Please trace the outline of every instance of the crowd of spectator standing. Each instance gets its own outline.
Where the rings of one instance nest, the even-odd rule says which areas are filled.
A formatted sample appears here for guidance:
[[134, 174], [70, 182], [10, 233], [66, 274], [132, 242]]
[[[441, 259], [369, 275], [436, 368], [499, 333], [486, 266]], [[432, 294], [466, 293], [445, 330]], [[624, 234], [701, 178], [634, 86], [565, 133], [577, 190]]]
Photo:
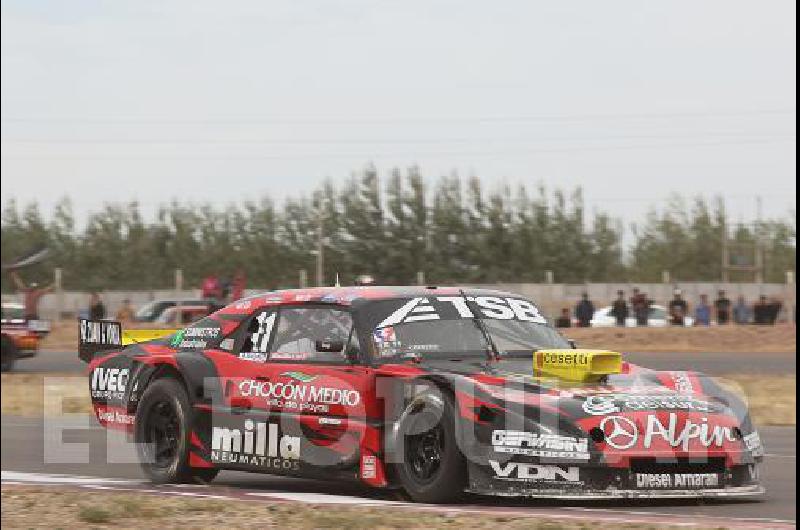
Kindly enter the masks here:
[[[682, 326], [687, 325], [687, 317], [691, 315], [693, 326], [701, 326], [737, 324], [775, 325], [782, 307], [782, 302], [776, 298], [769, 299], [766, 295], [761, 295], [755, 303], [749, 304], [743, 296], [738, 297], [735, 304], [727, 297], [725, 290], [719, 290], [716, 299], [710, 304], [708, 294], [700, 294], [692, 312], [680, 289], [676, 289], [667, 307], [669, 325]], [[637, 326], [648, 326], [653, 301], [638, 288], [633, 288], [629, 299], [623, 290], [617, 291], [617, 298], [612, 302], [610, 314], [615, 320], [617, 326], [623, 327], [627, 325], [628, 318], [634, 318]], [[556, 327], [590, 327], [595, 313], [595, 307], [588, 294], [584, 292], [575, 307], [573, 321], [569, 308], [563, 308], [555, 323]]]

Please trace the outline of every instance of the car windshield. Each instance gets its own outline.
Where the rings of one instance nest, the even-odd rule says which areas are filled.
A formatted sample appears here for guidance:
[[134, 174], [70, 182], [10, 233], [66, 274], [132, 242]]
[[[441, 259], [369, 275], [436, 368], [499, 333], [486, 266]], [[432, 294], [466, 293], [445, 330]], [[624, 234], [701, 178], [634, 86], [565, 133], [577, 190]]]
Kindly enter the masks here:
[[144, 305], [136, 311], [135, 315], [135, 319], [141, 321], [147, 321], [153, 319], [156, 315], [156, 311], [162, 307], [163, 302], [159, 301], [153, 301]]
[[462, 297], [435, 297], [388, 300], [370, 303], [366, 313], [373, 330], [372, 337], [378, 357], [384, 359], [400, 357], [441, 358], [451, 359], [464, 357], [485, 356], [491, 347], [480, 325], [483, 326], [501, 355], [512, 356], [517, 353], [529, 355], [534, 350], [570, 347], [569, 343], [553, 329], [548, 326], [536, 307], [530, 302], [522, 299], [491, 296], [477, 296], [466, 300]]
[[7, 305], [3, 304], [2, 307], [2, 320], [24, 320], [24, 309], [22, 305]]

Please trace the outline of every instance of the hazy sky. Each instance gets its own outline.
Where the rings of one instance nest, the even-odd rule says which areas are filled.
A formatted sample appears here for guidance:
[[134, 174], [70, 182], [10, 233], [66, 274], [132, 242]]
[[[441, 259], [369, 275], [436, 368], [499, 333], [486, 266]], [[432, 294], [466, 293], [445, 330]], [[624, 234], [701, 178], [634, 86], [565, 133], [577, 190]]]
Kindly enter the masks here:
[[309, 191], [326, 176], [340, 180], [372, 160], [384, 175], [393, 167], [417, 164], [431, 180], [453, 170], [482, 176], [488, 185], [542, 182], [550, 188], [583, 186], [588, 204], [634, 221], [673, 193], [724, 195], [734, 218], [752, 219], [757, 195], [763, 196], [766, 214], [784, 215], [795, 208], [796, 46], [795, 5], [793, 1], [474, 1], [153, 1], [2, 1], [2, 197], [39, 201], [46, 209], [65, 194], [71, 196], [79, 216], [109, 201], [137, 199], [149, 208], [172, 199], [226, 203], [270, 194], [277, 198]]

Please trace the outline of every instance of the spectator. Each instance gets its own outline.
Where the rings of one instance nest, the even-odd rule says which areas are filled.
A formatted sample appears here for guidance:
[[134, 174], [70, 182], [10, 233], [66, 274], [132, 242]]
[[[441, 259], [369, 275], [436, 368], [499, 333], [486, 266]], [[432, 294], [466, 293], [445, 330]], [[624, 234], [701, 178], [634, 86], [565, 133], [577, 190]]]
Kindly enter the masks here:
[[118, 322], [125, 323], [132, 321], [134, 317], [134, 312], [129, 299], [124, 299], [122, 305], [116, 313], [115, 318]]
[[220, 283], [217, 276], [215, 274], [211, 274], [203, 280], [201, 290], [201, 294], [204, 299], [215, 300], [220, 297]]
[[624, 291], [620, 290], [617, 293], [618, 297], [612, 304], [611, 314], [615, 319], [617, 326], [622, 327], [626, 326], [626, 320], [629, 315], [629, 309], [624, 295]]
[[228, 277], [223, 277], [220, 281], [219, 289], [220, 293], [220, 301], [223, 303], [227, 303], [232, 289], [232, 280]]
[[560, 315], [556, 320], [555, 325], [558, 328], [571, 328], [571, 319], [570, 312], [569, 308], [563, 308]]
[[19, 292], [23, 295], [24, 317], [27, 320], [37, 320], [39, 303], [40, 299], [46, 294], [54, 290], [54, 283], [43, 288], [39, 288], [37, 283], [31, 283], [27, 286], [16, 271], [11, 271], [10, 274]]
[[236, 273], [233, 278], [232, 284], [231, 301], [236, 301], [240, 299], [244, 296], [244, 292], [246, 284], [246, 277], [244, 271], [240, 268]]
[[780, 312], [782, 308], [782, 302], [777, 298], [773, 298], [769, 304], [769, 309], [768, 316], [769, 324], [773, 325], [777, 323], [778, 317]]
[[752, 313], [743, 296], [739, 296], [737, 300], [737, 304], [733, 307], [733, 319], [736, 324], [749, 324], [752, 317]]
[[759, 295], [759, 301], [753, 305], [753, 310], [754, 324], [761, 325], [766, 325], [770, 323], [769, 319], [770, 313], [770, 304], [768, 303], [766, 295]]
[[670, 324], [681, 326], [685, 325], [685, 317], [688, 311], [688, 304], [682, 297], [682, 293], [680, 289], [675, 289], [673, 298], [670, 302], [668, 307], [670, 316]]
[[582, 298], [576, 307], [576, 319], [577, 317], [579, 327], [589, 327], [595, 311], [593, 303], [589, 299], [588, 293], [583, 293]]
[[695, 310], [695, 326], [709, 326], [711, 321], [711, 307], [708, 302], [708, 296], [705, 294], [700, 294], [700, 301]]
[[633, 288], [633, 295], [631, 298], [631, 305], [636, 321], [637, 326], [648, 326], [649, 309], [650, 303], [645, 293], [640, 292], [639, 288]]
[[100, 320], [105, 319], [106, 313], [105, 307], [98, 293], [92, 292], [90, 297], [89, 318], [92, 320]]
[[716, 312], [716, 317], [718, 325], [726, 325], [730, 320], [731, 305], [732, 305], [731, 301], [727, 298], [724, 290], [718, 290], [718, 297], [715, 301], [714, 304]]

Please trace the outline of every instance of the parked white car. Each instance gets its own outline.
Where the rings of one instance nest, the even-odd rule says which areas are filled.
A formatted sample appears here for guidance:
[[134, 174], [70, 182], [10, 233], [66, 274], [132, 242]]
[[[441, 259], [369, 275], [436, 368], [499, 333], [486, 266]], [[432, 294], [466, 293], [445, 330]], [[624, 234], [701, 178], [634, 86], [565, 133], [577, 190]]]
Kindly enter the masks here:
[[[667, 308], [663, 306], [652, 304], [650, 308], [648, 319], [648, 326], [653, 327], [665, 327], [669, 325], [669, 314]], [[606, 306], [595, 311], [594, 315], [590, 323], [592, 327], [616, 327], [616, 319], [611, 314], [612, 306]], [[636, 327], [636, 318], [630, 314], [625, 323], [625, 327]], [[695, 320], [689, 316], [684, 317], [684, 326], [692, 326]]]

